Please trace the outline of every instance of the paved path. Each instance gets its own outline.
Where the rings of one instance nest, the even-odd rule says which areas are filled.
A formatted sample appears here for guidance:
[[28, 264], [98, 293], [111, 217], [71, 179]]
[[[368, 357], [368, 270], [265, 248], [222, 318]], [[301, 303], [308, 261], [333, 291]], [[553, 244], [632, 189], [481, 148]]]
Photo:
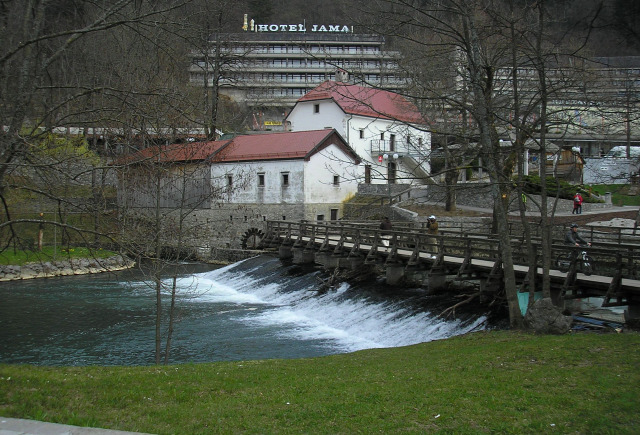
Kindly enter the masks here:
[[[625, 213], [637, 214], [640, 209], [640, 206], [612, 206], [605, 208], [596, 208], [586, 209], [579, 215], [572, 214], [572, 211], [556, 211], [554, 214], [555, 217], [565, 217], [572, 216], [577, 218], [586, 217], [596, 217], [600, 215], [610, 215], [620, 213]], [[490, 208], [485, 208], [472, 206], [468, 206], [457, 204], [456, 208], [460, 210], [466, 210], [484, 214], [488, 216], [492, 216], [493, 210]], [[430, 205], [444, 207], [444, 203], [438, 202], [421, 202], [417, 204], [423, 207], [427, 207]], [[633, 227], [634, 220], [625, 219], [625, 223], [621, 225], [612, 225], [614, 226]], [[530, 210], [525, 213], [528, 216], [539, 216], [541, 215], [540, 211], [532, 211]], [[511, 216], [519, 216], [521, 212], [512, 210], [507, 213]], [[606, 219], [604, 226], [608, 225]], [[426, 218], [426, 215], [420, 215]], [[401, 204], [399, 207], [402, 208]]]
[[42, 422], [31, 420], [20, 419], [0, 417], [0, 435], [119, 435], [136, 434], [140, 435], [140, 433], [95, 428], [81, 427], [59, 424]]

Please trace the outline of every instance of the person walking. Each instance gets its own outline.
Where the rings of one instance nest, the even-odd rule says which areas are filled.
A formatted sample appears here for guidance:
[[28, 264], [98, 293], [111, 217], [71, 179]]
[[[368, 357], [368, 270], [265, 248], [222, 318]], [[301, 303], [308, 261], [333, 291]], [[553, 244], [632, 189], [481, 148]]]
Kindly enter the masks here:
[[380, 225], [381, 235], [381, 240], [383, 245], [388, 247], [389, 245], [389, 241], [391, 237], [389, 231], [392, 230], [392, 224], [389, 218], [388, 217], [384, 217]]
[[427, 239], [427, 244], [433, 246], [433, 254], [430, 258], [436, 259], [438, 252], [438, 237], [437, 239], [438, 231], [438, 223], [435, 216], [433, 215], [428, 217], [427, 226], [427, 233], [429, 236]]
[[578, 191], [573, 198], [574, 204], [572, 214], [581, 214], [582, 210], [582, 207], [583, 199], [580, 193]]

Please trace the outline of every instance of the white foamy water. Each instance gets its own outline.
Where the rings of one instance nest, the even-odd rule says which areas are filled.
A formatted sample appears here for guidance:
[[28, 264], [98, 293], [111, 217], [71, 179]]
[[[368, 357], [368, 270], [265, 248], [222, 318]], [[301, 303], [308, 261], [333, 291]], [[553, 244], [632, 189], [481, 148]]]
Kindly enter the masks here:
[[404, 346], [462, 334], [482, 327], [486, 319], [481, 317], [470, 323], [437, 319], [433, 314], [426, 312], [414, 312], [408, 308], [396, 303], [351, 296], [346, 298], [352, 288], [344, 282], [335, 290], [321, 294], [317, 292], [318, 282], [312, 279], [300, 280], [296, 282], [286, 279], [269, 280], [261, 273], [262, 265], [245, 268], [248, 264], [241, 262], [224, 268], [197, 275], [198, 296], [194, 300], [204, 300], [251, 306], [260, 305], [259, 309], [246, 310], [236, 320], [257, 329], [278, 327], [280, 337], [304, 340], [322, 340], [330, 343], [339, 352], [349, 352], [363, 349]]
[[[342, 284], [337, 289], [319, 293], [318, 271], [301, 269], [267, 256], [261, 256], [209, 272], [193, 273], [185, 270], [177, 281], [176, 315], [170, 357], [170, 363], [202, 362], [313, 357], [373, 348], [404, 346], [453, 336], [484, 327], [485, 317], [477, 316], [465, 321], [437, 319], [427, 308], [433, 305], [422, 289], [397, 289], [375, 281], [356, 285]], [[53, 280], [29, 280], [0, 284], [0, 362], [51, 365], [144, 365], [154, 363], [157, 300], [154, 283], [140, 272], [128, 271], [116, 276], [111, 274], [72, 277]], [[161, 340], [166, 338], [172, 280], [163, 281]]]

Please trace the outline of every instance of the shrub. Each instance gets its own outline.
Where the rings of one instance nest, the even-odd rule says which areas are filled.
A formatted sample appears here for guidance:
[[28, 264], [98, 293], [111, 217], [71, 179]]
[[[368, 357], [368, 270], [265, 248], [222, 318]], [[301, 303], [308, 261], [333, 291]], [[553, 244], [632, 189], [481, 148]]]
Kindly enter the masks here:
[[[576, 192], [580, 192], [583, 197], [584, 202], [602, 202], [600, 199], [592, 195], [590, 187], [582, 185], [575, 185], [563, 180], [552, 177], [547, 177], [546, 180], [548, 196], [557, 196], [562, 199], [573, 199]], [[541, 180], [539, 175], [528, 175], [523, 177], [524, 185], [523, 191], [528, 194], [541, 194]]]

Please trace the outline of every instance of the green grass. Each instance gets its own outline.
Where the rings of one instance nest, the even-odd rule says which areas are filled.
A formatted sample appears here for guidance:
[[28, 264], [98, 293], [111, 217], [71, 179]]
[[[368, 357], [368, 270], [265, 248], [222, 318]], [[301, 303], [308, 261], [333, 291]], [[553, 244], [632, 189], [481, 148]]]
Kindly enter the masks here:
[[0, 265], [21, 265], [32, 262], [37, 262], [56, 261], [83, 258], [109, 258], [118, 254], [112, 251], [100, 249], [92, 249], [80, 247], [71, 248], [67, 249], [59, 247], [45, 246], [42, 251], [20, 250], [15, 250], [10, 248], [0, 253]]
[[190, 365], [138, 367], [76, 367], [56, 368], [0, 364], [0, 415], [62, 423], [162, 434], [257, 433], [261, 434], [302, 433], [350, 434], [355, 433], [531, 434], [548, 433], [635, 434], [640, 423], [640, 336], [636, 333], [610, 334], [571, 334], [563, 336], [538, 336], [507, 331], [478, 333], [401, 348], [369, 350], [350, 354], [308, 359], [245, 361]]
[[596, 185], [590, 186], [592, 190], [602, 196], [607, 192], [611, 192], [612, 196], [612, 203], [615, 205], [636, 206], [640, 206], [640, 196], [631, 190], [633, 186], [628, 184], [615, 184], [611, 185]]

